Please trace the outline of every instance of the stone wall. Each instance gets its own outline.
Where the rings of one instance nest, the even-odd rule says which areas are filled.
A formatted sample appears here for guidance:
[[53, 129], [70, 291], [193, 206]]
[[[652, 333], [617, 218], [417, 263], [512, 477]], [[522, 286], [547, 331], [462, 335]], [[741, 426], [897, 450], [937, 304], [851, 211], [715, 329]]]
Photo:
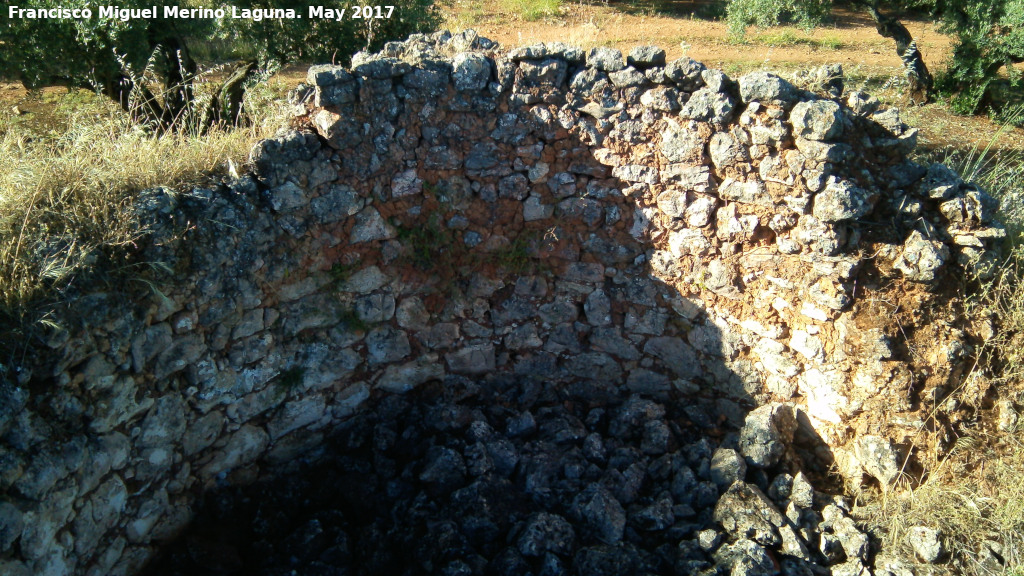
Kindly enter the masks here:
[[750, 409], [769, 402], [792, 402], [830, 449], [815, 455], [824, 469], [835, 460], [848, 478], [890, 483], [899, 473], [933, 399], [958, 378], [971, 351], [971, 334], [947, 317], [943, 304], [968, 271], [985, 273], [1004, 230], [992, 221], [993, 199], [941, 165], [922, 166], [906, 161], [917, 134], [865, 93], [843, 93], [841, 77], [828, 70], [804, 77], [815, 94], [768, 73], [751, 73], [735, 81], [688, 58], [666, 63], [662, 50], [644, 46], [628, 53], [548, 44], [503, 51], [469, 30], [388, 44], [379, 55], [358, 55], [351, 69], [316, 65], [294, 95], [294, 127], [253, 150], [255, 173], [215, 188], [147, 191], [138, 199], [139, 226], [149, 233], [136, 259], [155, 271], [119, 290], [83, 295], [61, 309], [36, 361], [6, 368], [0, 396], [0, 571], [6, 574], [131, 574], [189, 522], [197, 495], [216, 485], [253, 482], [270, 466], [314, 457], [326, 433], [376, 393], [402, 393], [424, 383], [516, 378], [563, 382], [599, 380], [652, 396], [671, 390], [693, 398], [686, 414], [701, 427], [740, 426]]

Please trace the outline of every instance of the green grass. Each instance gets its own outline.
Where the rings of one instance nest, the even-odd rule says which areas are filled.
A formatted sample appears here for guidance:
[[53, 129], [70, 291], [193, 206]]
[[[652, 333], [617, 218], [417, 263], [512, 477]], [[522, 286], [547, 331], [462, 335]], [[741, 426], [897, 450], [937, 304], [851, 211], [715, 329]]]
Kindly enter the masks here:
[[231, 62], [239, 60], [256, 59], [258, 55], [253, 46], [239, 41], [235, 38], [223, 38], [204, 37], [189, 39], [188, 43], [190, 55], [195, 61], [207, 64], [226, 62]]
[[452, 230], [446, 227], [440, 214], [432, 213], [427, 217], [425, 222], [418, 222], [412, 225], [398, 227], [398, 237], [406, 251], [407, 262], [421, 272], [433, 271], [445, 274], [454, 273], [459, 254], [465, 250], [460, 250], [461, 244]]
[[357, 269], [357, 265], [353, 264], [348, 264], [340, 262], [335, 262], [328, 272], [333, 285], [337, 288], [339, 288], [347, 282], [353, 272]]
[[455, 0], [451, 5], [451, 10], [447, 12], [446, 20], [443, 26], [454, 32], [460, 31], [481, 25], [489, 19], [489, 14], [483, 5], [479, 2], [472, 0]]
[[517, 15], [526, 21], [536, 21], [547, 18], [552, 18], [558, 16], [564, 0], [503, 0], [503, 5], [505, 9]]
[[536, 235], [528, 232], [522, 232], [505, 247], [494, 252], [491, 256], [498, 266], [508, 274], [517, 275], [522, 275], [533, 270], [536, 261], [531, 254]]
[[696, 19], [712, 21], [723, 19], [726, 15], [726, 2], [679, 2], [675, 0], [633, 0], [629, 2], [606, 3], [620, 12], [637, 15], [650, 16], [665, 16], [679, 18]]

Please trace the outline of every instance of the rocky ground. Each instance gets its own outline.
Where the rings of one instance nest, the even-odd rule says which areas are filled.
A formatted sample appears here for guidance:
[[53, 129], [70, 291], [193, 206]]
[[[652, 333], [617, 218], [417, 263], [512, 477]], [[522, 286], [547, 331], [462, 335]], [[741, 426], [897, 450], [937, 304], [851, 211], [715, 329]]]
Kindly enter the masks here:
[[815, 468], [814, 437], [800, 422], [807, 418], [789, 404], [770, 404], [752, 412], [740, 432], [718, 429], [713, 404], [665, 395], [626, 394], [605, 385], [580, 383], [568, 389], [509, 378], [480, 384], [466, 379], [457, 389], [432, 386], [379, 399], [375, 408], [349, 421], [317, 455], [270, 480], [207, 494], [194, 527], [144, 572], [150, 576], [244, 574], [248, 575], [493, 574], [507, 575], [732, 574], [864, 574], [909, 575], [906, 565], [878, 556], [871, 539], [852, 521], [846, 499], [814, 489], [824, 481]]

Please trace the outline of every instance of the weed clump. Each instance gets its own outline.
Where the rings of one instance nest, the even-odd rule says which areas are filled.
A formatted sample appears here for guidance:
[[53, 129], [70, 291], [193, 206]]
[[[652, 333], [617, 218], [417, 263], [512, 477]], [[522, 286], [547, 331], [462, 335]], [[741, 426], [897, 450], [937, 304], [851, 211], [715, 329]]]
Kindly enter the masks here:
[[562, 0], [503, 0], [506, 9], [526, 21], [537, 21], [546, 18], [554, 17], [558, 15], [562, 6]]
[[261, 119], [248, 127], [236, 129], [216, 128], [202, 135], [174, 132], [160, 136], [134, 123], [129, 115], [102, 98], [85, 98], [80, 91], [54, 101], [50, 126], [35, 125], [16, 115], [0, 116], [0, 186], [0, 316], [16, 321], [22, 319], [30, 302], [55, 296], [101, 268], [114, 273], [125, 272], [126, 256], [142, 236], [133, 213], [133, 199], [139, 191], [157, 186], [177, 187], [206, 181], [232, 167], [244, 167], [253, 143], [272, 134], [283, 118], [282, 109], [269, 106], [260, 112]]

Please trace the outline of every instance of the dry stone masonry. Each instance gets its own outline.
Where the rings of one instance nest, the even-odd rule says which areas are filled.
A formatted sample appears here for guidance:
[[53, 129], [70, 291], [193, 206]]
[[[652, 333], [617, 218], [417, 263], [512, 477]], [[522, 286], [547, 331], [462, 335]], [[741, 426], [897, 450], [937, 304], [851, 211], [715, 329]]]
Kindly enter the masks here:
[[[138, 224], [148, 235], [136, 259], [157, 271], [134, 287], [81, 295], [61, 309], [40, 353], [0, 371], [0, 572], [7, 574], [134, 574], [194, 517], [199, 496], [218, 487], [249, 485], [286, 466], [311, 461], [337, 427], [391, 395], [487, 386], [538, 386], [619, 415], [609, 419], [580, 412], [556, 443], [573, 445], [608, 474], [685, 478], [686, 488], [625, 498], [615, 490], [567, 464], [551, 474], [573, 475], [579, 500], [564, 510], [528, 508], [513, 553], [542, 574], [541, 562], [597, 567], [620, 557], [603, 548], [577, 555], [590, 537], [608, 548], [650, 531], [668, 530], [653, 540], [680, 549], [673, 570], [766, 574], [797, 565], [847, 574], [902, 574], [902, 563], [877, 558], [841, 503], [811, 489], [808, 478], [825, 479], [834, 465], [848, 481], [888, 484], [918, 469], [912, 448], [943, 441], [927, 413], [964, 373], [977, 335], [950, 318], [946, 305], [966, 277], [990, 274], [1004, 229], [993, 220], [994, 199], [941, 164], [923, 166], [907, 160], [918, 134], [866, 93], [845, 92], [833, 69], [816, 94], [769, 73], [755, 72], [734, 80], [687, 57], [669, 62], [658, 48], [580, 50], [557, 42], [502, 51], [492, 42], [470, 31], [418, 36], [354, 58], [351, 68], [315, 65], [293, 96], [294, 126], [253, 150], [255, 173], [215, 188], [145, 191], [137, 201]], [[492, 452], [488, 469], [475, 475], [468, 452], [500, 441], [485, 427], [505, 427], [504, 448], [526, 451], [534, 414], [526, 410], [520, 419], [484, 417], [471, 438], [429, 449], [418, 481], [446, 493], [495, 468], [510, 482], [536, 477]], [[643, 457], [609, 464], [598, 446], [634, 438]], [[615, 400], [578, 399], [582, 385], [614, 390]], [[652, 460], [682, 453], [668, 471], [651, 472]], [[615, 429], [622, 406], [634, 406], [640, 415]], [[575, 537], [563, 514], [587, 527]], [[478, 574], [477, 561], [449, 573]]]

